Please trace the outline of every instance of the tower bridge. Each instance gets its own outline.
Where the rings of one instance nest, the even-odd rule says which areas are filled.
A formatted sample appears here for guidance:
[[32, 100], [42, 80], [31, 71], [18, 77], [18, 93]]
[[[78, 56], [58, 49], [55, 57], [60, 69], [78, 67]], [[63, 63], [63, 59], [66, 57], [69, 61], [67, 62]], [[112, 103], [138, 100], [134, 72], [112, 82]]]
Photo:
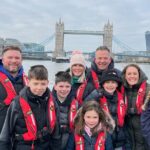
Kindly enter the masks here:
[[60, 19], [58, 23], [56, 23], [55, 30], [55, 49], [53, 54], [53, 58], [61, 57], [65, 56], [64, 45], [64, 38], [65, 34], [70, 34], [87, 35], [95, 35], [102, 36], [103, 38], [103, 45], [107, 46], [111, 51], [112, 49], [112, 43], [113, 29], [113, 25], [110, 24], [108, 20], [108, 23], [104, 25], [104, 27], [103, 31], [95, 31], [79, 30], [65, 30], [64, 28], [64, 24]]
[[[113, 34], [113, 25], [109, 23], [109, 21], [105, 24], [103, 29], [101, 30], [103, 31], [99, 31], [79, 30], [71, 30], [65, 29], [64, 23], [60, 20], [56, 23], [55, 28], [55, 33], [51, 35], [47, 38], [38, 44], [45, 46], [51, 43], [51, 42], [55, 37], [55, 46], [54, 50], [50, 51], [37, 51], [38, 47], [34, 46], [26, 51], [24, 51], [24, 56], [26, 57], [30, 57], [31, 55], [31, 59], [34, 57], [42, 59], [52, 59], [50, 58], [51, 56], [54, 58], [60, 57], [64, 57], [66, 53], [67, 55], [71, 54], [71, 50], [70, 52], [65, 52], [64, 47], [64, 36], [68, 34], [77, 35], [89, 35], [102, 36], [103, 40], [103, 45], [105, 45], [110, 49], [113, 54], [114, 58], [117, 58], [118, 60], [126, 62], [131, 61], [141, 61], [150, 62], [150, 52], [148, 51], [136, 51], [132, 48], [120, 40], [114, 35]], [[7, 43], [2, 39], [0, 39], [0, 53], [1, 55], [2, 48], [4, 45], [4, 43]], [[46, 55], [49, 53], [51, 53], [50, 57]], [[117, 51], [120, 53], [116, 53], [116, 49], [118, 49]], [[114, 48], [114, 45], [118, 47]], [[88, 52], [86, 52], [87, 54], [88, 56]], [[113, 48], [112, 46], [113, 44]]]

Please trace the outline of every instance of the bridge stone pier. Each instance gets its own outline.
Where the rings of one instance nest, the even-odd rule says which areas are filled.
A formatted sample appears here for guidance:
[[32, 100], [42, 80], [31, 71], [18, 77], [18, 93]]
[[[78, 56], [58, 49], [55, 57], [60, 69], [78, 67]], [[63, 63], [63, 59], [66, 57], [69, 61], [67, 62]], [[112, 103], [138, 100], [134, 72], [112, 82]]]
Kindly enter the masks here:
[[103, 31], [95, 31], [79, 30], [64, 30], [64, 24], [60, 19], [58, 23], [56, 23], [55, 30], [55, 49], [53, 53], [53, 58], [59, 57], [63, 57], [65, 56], [64, 45], [64, 35], [67, 34], [72, 34], [89, 35], [94, 35], [103, 36], [103, 45], [107, 46], [111, 51], [112, 49], [112, 43], [113, 29], [113, 25], [110, 24], [109, 21], [104, 26], [104, 27]]

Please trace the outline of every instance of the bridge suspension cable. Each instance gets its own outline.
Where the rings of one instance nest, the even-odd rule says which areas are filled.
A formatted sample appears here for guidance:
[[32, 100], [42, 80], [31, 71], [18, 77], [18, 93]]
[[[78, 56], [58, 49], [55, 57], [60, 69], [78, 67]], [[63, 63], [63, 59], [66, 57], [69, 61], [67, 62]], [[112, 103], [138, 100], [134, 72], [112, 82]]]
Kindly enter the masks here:
[[54, 32], [51, 36], [44, 40], [45, 41], [40, 42], [40, 45], [44, 45], [45, 46], [46, 45], [54, 39], [55, 35], [55, 34]]
[[113, 38], [112, 38], [115, 43], [121, 48], [125, 51], [134, 51], [136, 50], [130, 47], [125, 43], [120, 40], [115, 36], [113, 34]]
[[[45, 46], [53, 40], [55, 36], [55, 33], [52, 34], [52, 35], [41, 42], [40, 41], [39, 45]], [[39, 47], [37, 44], [36, 46], [34, 46], [31, 48], [25, 48], [25, 52], [32, 52], [34, 49], [34, 51], [40, 48]]]

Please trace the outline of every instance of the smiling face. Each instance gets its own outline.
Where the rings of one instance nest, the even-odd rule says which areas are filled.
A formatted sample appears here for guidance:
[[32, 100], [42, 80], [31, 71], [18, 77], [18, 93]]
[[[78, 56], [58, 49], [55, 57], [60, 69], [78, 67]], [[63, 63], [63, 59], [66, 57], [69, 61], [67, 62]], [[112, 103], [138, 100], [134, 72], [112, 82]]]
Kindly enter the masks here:
[[111, 62], [111, 58], [110, 53], [106, 50], [98, 50], [97, 52], [96, 50], [95, 57], [95, 62], [97, 66], [98, 69], [101, 70], [106, 70]]
[[110, 80], [109, 81], [105, 81], [103, 85], [104, 90], [110, 94], [113, 95], [113, 94], [118, 86], [118, 83], [116, 81]]
[[73, 76], [79, 77], [84, 73], [85, 69], [83, 66], [84, 65], [78, 64], [74, 64], [71, 69], [72, 69], [72, 72]]
[[5, 52], [2, 57], [2, 62], [5, 69], [9, 71], [11, 75], [15, 76], [18, 72], [18, 71], [20, 68], [22, 64], [22, 57], [20, 52], [15, 50], [9, 50]]
[[84, 115], [84, 119], [85, 125], [89, 127], [91, 129], [98, 125], [99, 121], [99, 116], [97, 112], [93, 110], [91, 110], [87, 111]]
[[132, 86], [138, 83], [139, 79], [139, 72], [137, 68], [132, 66], [131, 66], [127, 68], [125, 74], [125, 78], [129, 85]]
[[44, 94], [48, 86], [49, 81], [47, 80], [39, 80], [32, 78], [31, 80], [30, 78], [28, 85], [30, 88], [30, 90], [34, 95], [41, 96]]
[[59, 82], [55, 84], [54, 89], [56, 90], [57, 96], [60, 101], [64, 101], [69, 94], [71, 90], [71, 84], [70, 83], [66, 81], [67, 82]]

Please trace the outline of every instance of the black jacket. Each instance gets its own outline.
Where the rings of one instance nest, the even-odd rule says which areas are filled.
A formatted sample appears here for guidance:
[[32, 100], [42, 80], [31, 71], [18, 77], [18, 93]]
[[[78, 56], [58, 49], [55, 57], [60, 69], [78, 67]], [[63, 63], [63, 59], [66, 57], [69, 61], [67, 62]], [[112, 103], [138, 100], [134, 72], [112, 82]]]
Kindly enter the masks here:
[[[57, 96], [56, 92], [57, 91], [53, 90], [53, 94], [54, 100], [57, 104], [58, 108], [57, 115], [57, 125], [58, 125], [57, 129], [56, 133], [57, 131], [57, 136], [54, 137], [53, 135], [52, 140], [52, 145], [53, 149], [62, 150], [66, 150], [66, 146], [70, 133], [72, 132], [69, 125], [70, 125], [69, 119], [70, 109], [71, 103], [74, 98], [74, 96], [70, 91], [70, 94], [66, 97], [65, 101], [61, 103], [58, 99]], [[78, 109], [78, 104], [77, 102], [76, 109]], [[58, 146], [59, 144], [59, 148]]]
[[[29, 150], [31, 149], [32, 141], [25, 141], [21, 138], [16, 138], [16, 135], [20, 135], [26, 132], [27, 132], [26, 124], [25, 121], [24, 116], [21, 109], [19, 101], [20, 96], [24, 98], [29, 104], [32, 110], [35, 117], [38, 132], [41, 131], [46, 125], [48, 128], [47, 109], [47, 104], [50, 93], [49, 89], [47, 89], [43, 96], [36, 96], [32, 94], [29, 88], [25, 87], [21, 92], [19, 97], [18, 95], [11, 104], [8, 110], [4, 124], [2, 131], [0, 135], [0, 149], [5, 150], [10, 150], [11, 148], [11, 139], [13, 142], [13, 150]], [[42, 133], [42, 137], [37, 139], [34, 143], [35, 149], [36, 150], [50, 150], [50, 133], [48, 132], [45, 133], [41, 132]]]
[[[89, 82], [88, 77], [90, 74], [90, 69], [88, 68], [86, 68], [85, 73], [85, 77], [87, 81], [88, 81], [83, 93], [83, 97], [82, 95], [83, 101], [84, 101], [87, 96], [95, 89], [92, 82]], [[72, 88], [71, 92], [74, 97], [76, 97], [76, 95], [78, 88], [84, 83], [80, 83], [79, 82], [75, 83], [72, 83]], [[65, 70], [68, 72], [70, 72], [70, 69]]]
[[[101, 77], [102, 75], [105, 70], [99, 70], [94, 60], [91, 64], [91, 70], [93, 70], [97, 75], [100, 83]], [[114, 67], [114, 63], [113, 58], [112, 60], [108, 67], [108, 71], [110, 69], [113, 69]], [[121, 75], [121, 71], [115, 68], [115, 69], [118, 73], [118, 75], [122, 76]], [[94, 80], [90, 78], [92, 78], [91, 74], [88, 74], [87, 77], [88, 78], [91, 80]]]
[[[6, 114], [8, 107], [8, 106], [2, 104], [6, 97], [7, 97], [7, 93], [4, 87], [0, 81], [0, 121], [1, 119], [0, 124], [0, 131], [1, 133], [1, 129], [2, 129]], [[20, 90], [24, 87], [23, 78], [21, 77], [19, 78], [14, 82], [12, 82], [12, 83], [17, 94], [19, 94]], [[14, 98], [13, 96], [12, 99]]]
[[[140, 77], [138, 83], [131, 87], [130, 87], [125, 78], [125, 74], [122, 74], [123, 82], [125, 88], [125, 92], [128, 100], [128, 105], [127, 114], [126, 118], [125, 123], [127, 127], [127, 129], [129, 133], [129, 137], [131, 142], [132, 148], [132, 150], [149, 150], [147, 143], [146, 143], [144, 138], [142, 134], [141, 128], [141, 124], [140, 119], [141, 119], [141, 115], [137, 113], [136, 102], [138, 91], [142, 82], [147, 80], [148, 79], [144, 72], [141, 70], [139, 70]], [[150, 90], [150, 86], [147, 82], [146, 86], [146, 90], [145, 99], [146, 97], [146, 96]], [[147, 123], [147, 119], [146, 118], [141, 122], [145, 123], [143, 122]], [[148, 132], [149, 131], [145, 128], [146, 130], [144, 131]]]

